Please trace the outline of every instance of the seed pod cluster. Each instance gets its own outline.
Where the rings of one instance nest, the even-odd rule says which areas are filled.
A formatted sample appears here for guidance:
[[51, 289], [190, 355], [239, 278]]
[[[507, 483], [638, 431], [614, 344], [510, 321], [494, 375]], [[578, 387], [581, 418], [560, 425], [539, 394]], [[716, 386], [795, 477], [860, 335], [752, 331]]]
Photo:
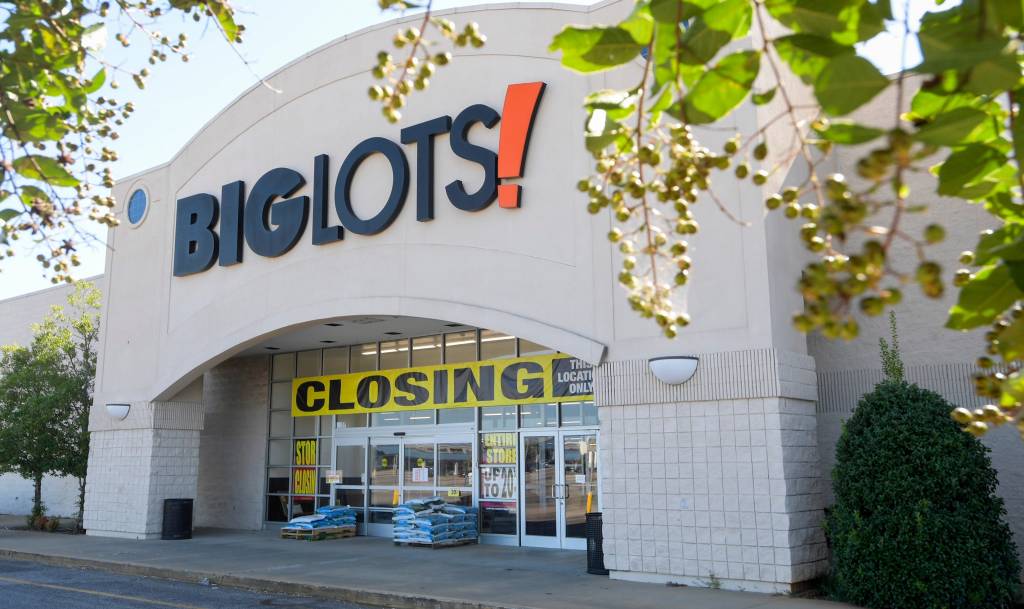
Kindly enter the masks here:
[[[674, 304], [672, 294], [688, 284], [692, 267], [688, 238], [701, 230], [691, 208], [705, 195], [714, 197], [710, 190], [714, 171], [728, 170], [739, 149], [739, 141], [736, 137], [726, 142], [722, 153], [716, 153], [701, 145], [686, 124], [674, 123], [662, 126], [654, 125], [639, 139], [644, 143], [638, 147], [632, 145], [625, 153], [614, 146], [595, 152], [595, 174], [578, 182], [578, 189], [590, 196], [586, 207], [592, 215], [608, 210], [614, 222], [607, 239], [616, 244], [621, 255], [621, 269], [618, 276], [619, 283], [627, 290], [629, 305], [643, 317], [655, 320], [664, 335], [671, 338], [691, 322], [689, 315]], [[623, 126], [622, 138], [637, 139], [634, 130]]]
[[[914, 281], [928, 298], [940, 298], [945, 288], [939, 263], [924, 256], [924, 247], [944, 241], [945, 229], [936, 223], [926, 226], [920, 238], [909, 235], [898, 226], [902, 214], [922, 211], [923, 207], [910, 205], [908, 199], [910, 192], [901, 175], [917, 161], [934, 153], [934, 147], [915, 144], [903, 129], [892, 129], [882, 144], [861, 158], [856, 165], [858, 187], [852, 186], [843, 174], [836, 173], [819, 178], [816, 165], [810, 161], [808, 176], [802, 183], [788, 186], [766, 198], [765, 207], [769, 210], [781, 210], [787, 218], [801, 222], [799, 235], [804, 247], [817, 258], [806, 266], [797, 285], [804, 299], [804, 310], [793, 317], [794, 326], [802, 332], [820, 331], [826, 338], [854, 339], [860, 331], [854, 312], [876, 317], [902, 300], [902, 286]], [[917, 265], [912, 272], [896, 270], [888, 254], [895, 239], [911, 244], [918, 255]], [[897, 208], [891, 226], [873, 226], [868, 224], [880, 210]], [[824, 133], [830, 128], [827, 120], [820, 119], [811, 124], [813, 132]], [[749, 175], [755, 186], [767, 182], [761, 171]], [[830, 142], [823, 139], [810, 141], [826, 152], [830, 149]], [[765, 158], [767, 149], [754, 150], [755, 157]], [[742, 179], [747, 176], [748, 170], [735, 174]]]
[[[452, 47], [483, 47], [487, 37], [481, 33], [476, 23], [468, 23], [462, 30], [458, 30], [453, 22], [447, 19], [431, 16], [428, 8], [420, 27], [399, 28], [392, 40], [393, 51], [404, 55], [397, 59], [388, 51], [378, 51], [376, 64], [371, 68], [372, 75], [379, 82], [368, 89], [368, 98], [380, 103], [383, 116], [392, 124], [401, 120], [401, 109], [407, 104], [407, 96], [413, 92], [425, 90], [430, 85], [430, 80], [438, 68], [449, 64], [453, 54], [447, 50], [436, 51], [432, 50], [438, 43], [426, 38], [426, 30], [432, 29], [448, 40]], [[381, 9], [404, 10], [411, 7], [411, 3], [393, 0], [378, 0]]]

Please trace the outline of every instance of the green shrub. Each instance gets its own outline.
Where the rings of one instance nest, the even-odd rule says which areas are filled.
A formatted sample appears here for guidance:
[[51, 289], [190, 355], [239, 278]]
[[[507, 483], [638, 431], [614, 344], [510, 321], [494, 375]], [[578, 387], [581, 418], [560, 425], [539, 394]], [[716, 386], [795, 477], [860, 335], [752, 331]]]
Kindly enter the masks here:
[[837, 463], [832, 473], [836, 502], [825, 523], [833, 554], [829, 590], [836, 599], [876, 609], [916, 609], [995, 608], [1008, 606], [1017, 590], [1019, 565], [1001, 499], [993, 494], [998, 483], [985, 446], [962, 430], [949, 418], [950, 405], [939, 395], [904, 382], [886, 380], [862, 398], [837, 444]]

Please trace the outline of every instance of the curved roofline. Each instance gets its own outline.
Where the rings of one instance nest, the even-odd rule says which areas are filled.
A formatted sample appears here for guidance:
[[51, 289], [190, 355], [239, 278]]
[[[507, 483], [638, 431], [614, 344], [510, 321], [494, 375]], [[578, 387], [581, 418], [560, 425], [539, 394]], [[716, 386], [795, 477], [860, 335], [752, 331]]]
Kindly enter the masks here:
[[[140, 171], [115, 179], [116, 183], [126, 182], [171, 165], [213, 124], [246, 96], [264, 86], [262, 82], [269, 82], [274, 78], [299, 63], [314, 55], [334, 46], [381, 29], [393, 27], [404, 22], [415, 21], [421, 19], [421, 13], [414, 13], [371, 25], [341, 36], [300, 55], [280, 67], [247, 88], [239, 94], [201, 126], [168, 160]], [[586, 14], [623, 1], [624, 0], [601, 0], [589, 5], [568, 4], [555, 2], [531, 1], [507, 2], [456, 7], [433, 12], [438, 16], [514, 8], [521, 9], [549, 9]]]

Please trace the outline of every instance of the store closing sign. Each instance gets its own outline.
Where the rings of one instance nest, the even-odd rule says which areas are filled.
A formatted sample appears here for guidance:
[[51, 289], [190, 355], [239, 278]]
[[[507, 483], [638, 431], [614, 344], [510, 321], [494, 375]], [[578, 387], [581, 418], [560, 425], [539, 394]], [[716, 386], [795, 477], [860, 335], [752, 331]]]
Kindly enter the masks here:
[[[317, 480], [317, 475], [315, 467], [295, 467], [293, 471], [293, 493], [300, 495], [315, 495]], [[297, 466], [315, 466], [317, 457], [317, 440], [296, 440], [294, 461]]]
[[593, 368], [583, 360], [562, 354], [518, 358], [300, 378], [292, 380], [292, 415], [298, 417], [323, 415], [493, 406], [497, 405], [588, 401], [593, 400]]
[[[306, 178], [293, 168], [277, 167], [265, 172], [248, 190], [241, 180], [222, 185], [220, 200], [211, 193], [193, 194], [177, 200], [172, 274], [179, 277], [207, 271], [215, 262], [224, 267], [243, 262], [243, 240], [254, 254], [271, 258], [285, 254], [296, 245], [311, 222], [313, 245], [323, 245], [343, 240], [346, 231], [362, 235], [378, 234], [388, 228], [402, 211], [409, 188], [409, 164], [402, 145], [384, 137], [371, 137], [357, 144], [343, 160], [334, 183], [334, 205], [340, 225], [330, 224], [328, 203], [329, 155], [320, 153], [313, 160], [312, 206], [308, 196], [294, 196], [306, 183]], [[502, 114], [481, 103], [464, 108], [454, 119], [446, 115], [401, 129], [400, 143], [416, 146], [416, 219], [423, 223], [434, 219], [434, 136], [448, 134], [453, 155], [481, 166], [485, 175], [481, 187], [470, 193], [459, 178], [445, 185], [445, 194], [455, 208], [473, 213], [487, 208], [496, 198], [501, 208], [518, 208], [521, 204], [521, 186], [498, 180], [522, 177], [530, 134], [546, 83], [540, 82], [508, 84]], [[356, 173], [365, 160], [380, 153], [390, 165], [391, 179], [383, 207], [371, 219], [357, 216], [351, 190]], [[470, 129], [478, 123], [490, 130], [501, 120], [498, 153], [468, 141]]]

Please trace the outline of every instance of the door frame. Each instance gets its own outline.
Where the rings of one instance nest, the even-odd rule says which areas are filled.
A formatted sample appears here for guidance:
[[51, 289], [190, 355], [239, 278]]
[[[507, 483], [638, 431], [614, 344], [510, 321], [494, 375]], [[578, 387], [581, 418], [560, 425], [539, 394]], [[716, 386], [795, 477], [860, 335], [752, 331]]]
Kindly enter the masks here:
[[[581, 427], [569, 427], [520, 431], [519, 442], [519, 450], [520, 506], [519, 515], [520, 545], [526, 547], [535, 547], [586, 550], [586, 538], [570, 538], [566, 536], [566, 494], [564, 442], [566, 436], [593, 435], [599, 442], [599, 428]], [[528, 535], [526, 531], [526, 453], [525, 447], [528, 437], [553, 437], [555, 445], [555, 479], [551, 496], [555, 502], [556, 522], [556, 534], [552, 536]], [[597, 465], [597, 500], [596, 511], [600, 510], [601, 485], [600, 450], [599, 445], [596, 453]]]

